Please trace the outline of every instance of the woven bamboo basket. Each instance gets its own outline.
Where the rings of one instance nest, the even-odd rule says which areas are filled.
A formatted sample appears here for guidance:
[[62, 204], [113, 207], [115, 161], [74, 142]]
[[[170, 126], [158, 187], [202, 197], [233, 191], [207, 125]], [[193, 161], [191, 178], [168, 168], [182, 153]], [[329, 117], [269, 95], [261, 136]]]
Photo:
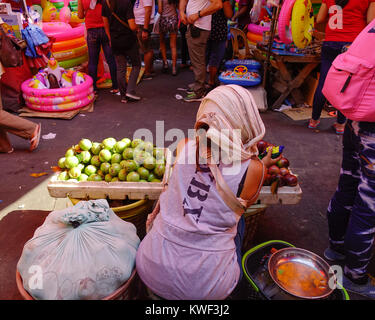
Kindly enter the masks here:
[[253, 205], [249, 208], [248, 208], [244, 214], [245, 222], [245, 230], [242, 248], [242, 251], [245, 252], [250, 249], [253, 243], [253, 239], [257, 229], [259, 221], [262, 215], [264, 214], [267, 207], [266, 205], [258, 204], [254, 205]]

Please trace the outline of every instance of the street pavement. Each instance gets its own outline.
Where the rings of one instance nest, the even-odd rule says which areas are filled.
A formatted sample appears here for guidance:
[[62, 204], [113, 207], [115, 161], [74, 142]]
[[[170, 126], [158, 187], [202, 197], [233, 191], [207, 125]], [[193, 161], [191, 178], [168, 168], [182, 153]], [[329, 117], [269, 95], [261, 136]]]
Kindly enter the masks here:
[[[83, 137], [98, 141], [110, 136], [115, 138], [132, 137], [136, 131], [143, 128], [151, 131], [155, 139], [160, 139], [160, 132], [165, 136], [165, 146], [175, 143], [179, 138], [172, 136], [176, 131], [170, 129], [179, 129], [186, 137], [189, 129], [193, 129], [199, 102], [189, 103], [176, 99], [175, 94], [183, 94], [176, 88], [185, 87], [194, 80], [192, 72], [186, 69], [180, 71], [177, 76], [161, 74], [160, 68], [156, 68], [157, 74], [154, 79], [140, 82], [136, 91], [142, 98], [142, 102], [122, 104], [119, 97], [110, 94], [108, 89], [101, 90], [92, 113], [82, 113], [70, 120], [38, 118], [29, 118], [42, 124], [42, 136], [51, 133], [56, 135], [54, 139], [41, 139], [39, 148], [32, 153], [28, 152], [29, 142], [14, 136], [10, 137], [15, 149], [14, 154], [0, 154], [1, 179], [0, 190], [0, 219], [15, 210], [45, 210], [49, 211], [65, 207], [70, 203], [64, 199], [54, 199], [49, 196], [46, 185], [53, 172], [51, 166], [57, 165], [57, 160], [65, 154], [66, 149], [75, 144]], [[321, 256], [328, 243], [328, 231], [326, 217], [326, 210], [328, 203], [336, 188], [339, 174], [341, 159], [341, 137], [337, 136], [331, 128], [334, 119], [322, 119], [320, 130], [313, 131], [307, 128], [307, 121], [293, 121], [282, 113], [267, 111], [262, 117], [266, 127], [265, 140], [277, 145], [285, 145], [284, 155], [289, 159], [291, 168], [298, 177], [303, 193], [301, 201], [294, 205], [270, 205], [261, 218], [254, 239], [254, 245], [270, 240], [284, 240], [296, 246], [313, 252]], [[375, 274], [375, 265], [372, 261], [369, 268], [370, 273]], [[45, 176], [33, 177], [29, 174], [47, 172]]]

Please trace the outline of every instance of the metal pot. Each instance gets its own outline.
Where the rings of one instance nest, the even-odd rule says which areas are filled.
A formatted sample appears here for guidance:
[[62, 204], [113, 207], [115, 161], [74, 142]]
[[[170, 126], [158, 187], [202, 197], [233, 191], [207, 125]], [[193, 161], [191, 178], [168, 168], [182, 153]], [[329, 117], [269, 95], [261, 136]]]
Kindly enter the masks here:
[[[270, 275], [273, 280], [281, 289], [294, 296], [305, 299], [320, 299], [325, 298], [333, 292], [337, 281], [336, 277], [327, 262], [317, 255], [309, 251], [303, 249], [292, 247], [287, 247], [279, 250], [270, 256], [268, 263], [268, 270]], [[293, 275], [284, 273], [284, 276], [293, 281], [283, 281], [282, 278], [283, 272], [290, 272], [286, 267], [287, 262], [289, 270], [295, 271]], [[319, 275], [319, 281], [313, 278], [314, 275]]]

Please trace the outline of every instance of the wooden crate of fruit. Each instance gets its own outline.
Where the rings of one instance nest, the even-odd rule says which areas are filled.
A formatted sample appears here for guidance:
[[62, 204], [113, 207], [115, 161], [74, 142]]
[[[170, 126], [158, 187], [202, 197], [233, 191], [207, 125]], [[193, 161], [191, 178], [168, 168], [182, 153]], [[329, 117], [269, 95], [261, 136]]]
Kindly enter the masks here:
[[[120, 173], [113, 175], [112, 180], [106, 180], [109, 173], [101, 172], [101, 178], [98, 173], [104, 167], [100, 166], [104, 163], [110, 164], [110, 159], [101, 159], [101, 162], [94, 166], [94, 159], [99, 161], [99, 152], [95, 155], [90, 151], [91, 155], [91, 159], [79, 170], [82, 174], [78, 174], [73, 171], [79, 166], [73, 163], [68, 168], [64, 168], [64, 164], [60, 164], [60, 162], [65, 163], [68, 157], [78, 157], [81, 164], [83, 151], [93, 150], [90, 148], [85, 148], [88, 150], [82, 150], [78, 144], [69, 149], [64, 157], [59, 160], [59, 166], [62, 170], [53, 175], [47, 186], [50, 196], [57, 198], [65, 198], [67, 197], [79, 199], [98, 199], [105, 198], [113, 200], [120, 200], [129, 199], [133, 200], [146, 199], [155, 200], [159, 198], [164, 186], [167, 182], [171, 173], [171, 168], [172, 154], [168, 148], [156, 149], [162, 153], [163, 160], [162, 163], [164, 173], [151, 179], [151, 173], [155, 170], [150, 170], [149, 178], [148, 182], [144, 180], [138, 181], [127, 180], [126, 177], [119, 179]], [[63, 174], [69, 177], [65, 180], [60, 180]], [[114, 151], [111, 156], [123, 153]], [[84, 180], [79, 181], [84, 174], [86, 176]], [[78, 179], [73, 179], [75, 173]], [[156, 168], [159, 162], [156, 159]], [[112, 164], [108, 169], [111, 170]]]

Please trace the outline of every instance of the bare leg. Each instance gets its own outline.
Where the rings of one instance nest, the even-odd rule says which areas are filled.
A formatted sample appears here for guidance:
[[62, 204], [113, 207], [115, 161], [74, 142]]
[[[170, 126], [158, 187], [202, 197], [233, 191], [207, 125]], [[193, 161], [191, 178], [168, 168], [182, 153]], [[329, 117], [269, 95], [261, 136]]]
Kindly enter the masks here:
[[172, 54], [172, 71], [174, 75], [176, 73], [177, 59], [177, 34], [175, 33], [171, 33], [170, 36], [170, 46]]
[[161, 33], [159, 33], [160, 41], [160, 50], [161, 52], [164, 65], [168, 64], [167, 63], [166, 46], [165, 41], [165, 37], [164, 33], [159, 32]]

